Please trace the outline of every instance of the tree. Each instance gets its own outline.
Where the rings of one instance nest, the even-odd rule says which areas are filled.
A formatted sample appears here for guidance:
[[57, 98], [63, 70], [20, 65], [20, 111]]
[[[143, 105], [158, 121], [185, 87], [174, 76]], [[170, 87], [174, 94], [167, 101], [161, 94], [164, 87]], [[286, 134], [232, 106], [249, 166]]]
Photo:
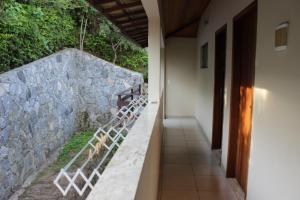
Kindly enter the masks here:
[[84, 41], [86, 33], [88, 19], [82, 19], [80, 31], [80, 50], [83, 51], [84, 43]]
[[137, 46], [122, 35], [119, 29], [116, 27], [99, 12], [92, 7], [84, 0], [0, 0], [0, 73], [4, 72], [48, 55], [64, 48], [75, 47], [86, 51], [121, 66], [132, 70], [143, 71], [147, 63], [147, 55], [146, 51]]
[[111, 49], [113, 53], [113, 56], [111, 62], [115, 64], [118, 58], [118, 56], [119, 52], [122, 47], [129, 46], [128, 40], [123, 37], [118, 29], [111, 23], [107, 20], [105, 20], [103, 19], [100, 25], [100, 35], [107, 40], [108, 40], [111, 46]]

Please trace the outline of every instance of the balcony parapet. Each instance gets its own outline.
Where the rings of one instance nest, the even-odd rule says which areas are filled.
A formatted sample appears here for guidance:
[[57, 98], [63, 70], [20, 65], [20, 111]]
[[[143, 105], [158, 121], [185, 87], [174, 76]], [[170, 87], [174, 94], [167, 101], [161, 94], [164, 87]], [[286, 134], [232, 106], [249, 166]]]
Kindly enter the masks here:
[[152, 199], [156, 199], [157, 195], [157, 187], [159, 170], [160, 140], [160, 130], [161, 132], [160, 123], [160, 105], [157, 103], [149, 103], [143, 111], [141, 115], [137, 120], [123, 144], [120, 147], [106, 168], [106, 169], [86, 200], [126, 200], [141, 199], [145, 200]]

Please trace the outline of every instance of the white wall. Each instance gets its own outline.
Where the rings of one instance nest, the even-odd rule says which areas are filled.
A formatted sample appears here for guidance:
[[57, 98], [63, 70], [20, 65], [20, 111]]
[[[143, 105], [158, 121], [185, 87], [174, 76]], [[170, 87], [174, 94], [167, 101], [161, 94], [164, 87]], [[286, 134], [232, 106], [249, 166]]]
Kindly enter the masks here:
[[161, 82], [160, 84], [161, 78], [161, 63], [160, 65], [161, 58], [161, 54], [160, 50], [161, 44], [161, 33], [160, 20], [159, 16], [153, 18], [149, 18], [148, 27], [148, 33], [149, 31], [148, 38], [148, 81], [149, 85], [148, 90], [148, 97], [150, 102], [159, 102], [160, 98], [161, 90]]
[[147, 15], [148, 19], [148, 80], [149, 85], [148, 88], [148, 98], [150, 102], [159, 102], [161, 93], [161, 67], [160, 63], [161, 59], [161, 52], [160, 52], [162, 41], [160, 14], [157, 0], [141, 0], [143, 6]]
[[195, 82], [196, 56], [196, 39], [184, 38], [169, 38], [166, 42], [166, 102], [166, 113], [167, 117], [177, 117], [194, 116], [195, 102], [195, 88], [196, 80]]
[[[136, 193], [134, 200], [157, 200], [159, 196], [160, 189], [159, 185], [160, 173], [161, 146], [162, 140], [161, 142], [163, 131], [163, 123], [162, 125], [163, 117], [163, 102], [161, 99], [159, 108], [154, 121], [152, 132], [151, 136], [149, 140], [149, 145], [147, 149], [147, 152], [144, 159], [143, 167], [141, 171], [140, 177]], [[145, 122], [150, 123], [150, 119]], [[143, 124], [143, 128], [148, 125]]]
[[[255, 80], [255, 92], [253, 116], [253, 124], [250, 159], [248, 189], [248, 200], [296, 200], [300, 199], [300, 174], [299, 170], [300, 164], [300, 135], [299, 131], [300, 127], [300, 88], [300, 51], [299, 47], [300, 43], [300, 2], [297, 0], [258, 0], [258, 18], [256, 67]], [[227, 50], [226, 73], [224, 118], [222, 163], [226, 168], [227, 162], [229, 119], [232, 55], [232, 37], [233, 17], [253, 1], [251, 0], [212, 0], [208, 8], [205, 12], [203, 19], [208, 19], [209, 24], [205, 25], [201, 21], [198, 37], [198, 52], [202, 44], [209, 42], [209, 69], [200, 70], [199, 57], [197, 67], [197, 84], [196, 112], [195, 114], [210, 141], [211, 139], [212, 125], [214, 70], [214, 33], [227, 22]], [[289, 46], [287, 51], [279, 52], [274, 51], [274, 33], [275, 27], [286, 20], [290, 20], [289, 41]]]
[[[258, 2], [258, 29], [257, 48], [256, 69], [255, 86], [256, 90], [254, 103], [252, 141], [250, 166], [249, 173], [248, 199], [255, 200], [265, 199], [282, 200], [296, 200], [300, 199], [300, 138], [300, 45], [300, 2], [297, 0], [266, 0]], [[290, 22], [288, 51], [280, 52], [274, 51], [274, 28], [284, 21]]]
[[[232, 37], [233, 17], [240, 12], [252, 2], [252, 0], [229, 0], [225, 1], [221, 0], [212, 0], [205, 12], [200, 23], [198, 34], [197, 73], [197, 82], [196, 109], [195, 115], [203, 129], [210, 142], [212, 138], [213, 103], [214, 87], [214, 76], [215, 32], [227, 23], [227, 40], [226, 63], [225, 93], [224, 117], [223, 134], [223, 145], [222, 162], [225, 168], [227, 164], [228, 137], [229, 125], [230, 92], [231, 82], [232, 50]], [[208, 42], [209, 48], [208, 65], [208, 69], [200, 69], [200, 48], [204, 43]], [[208, 24], [204, 25], [204, 20], [208, 20]]]

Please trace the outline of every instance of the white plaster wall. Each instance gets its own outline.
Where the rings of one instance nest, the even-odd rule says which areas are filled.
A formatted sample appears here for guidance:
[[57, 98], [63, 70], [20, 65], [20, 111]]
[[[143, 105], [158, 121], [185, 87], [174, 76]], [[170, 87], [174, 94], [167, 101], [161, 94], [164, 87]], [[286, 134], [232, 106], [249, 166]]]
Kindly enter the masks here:
[[[215, 32], [227, 23], [227, 40], [226, 63], [225, 94], [224, 97], [225, 98], [224, 113], [223, 138], [223, 144], [222, 163], [225, 168], [227, 164], [228, 137], [229, 125], [230, 93], [231, 81], [232, 51], [233, 17], [239, 13], [253, 1], [251, 0], [212, 0], [205, 12], [200, 23], [198, 34], [197, 73], [196, 72], [197, 79], [196, 108], [195, 115], [210, 142], [211, 142], [212, 138], [213, 103], [214, 87], [214, 76]], [[200, 50], [202, 45], [206, 43], [208, 41], [208, 48], [209, 52], [208, 57], [208, 69], [200, 69]], [[204, 25], [204, 20], [208, 20], [208, 24]]]
[[[248, 200], [265, 200], [269, 199], [276, 200], [296, 200], [300, 199], [300, 144], [300, 88], [300, 26], [300, 2], [297, 0], [265, 0], [263, 1], [258, 1], [258, 27], [257, 48], [254, 107], [253, 116], [253, 123], [252, 140], [248, 187]], [[274, 28], [284, 21], [290, 21], [289, 38], [289, 43], [287, 51], [278, 52], [274, 51]]]
[[177, 117], [194, 116], [195, 102], [195, 93], [196, 83], [195, 79], [196, 63], [196, 39], [184, 38], [171, 38], [166, 41], [166, 113], [167, 117]]
[[[300, 96], [300, 69], [299, 65], [300, 61], [300, 51], [299, 47], [300, 43], [300, 2], [297, 0], [258, 0], [258, 18], [256, 67], [255, 80], [255, 94], [253, 116], [253, 124], [249, 170], [248, 193], [247, 200], [267, 200], [271, 199], [278, 200], [298, 200], [300, 196], [300, 174], [299, 170], [300, 162], [300, 135], [299, 131], [300, 125], [300, 106], [299, 102]], [[209, 69], [200, 69], [200, 59], [198, 56], [197, 73], [197, 84], [196, 110], [195, 114], [205, 133], [211, 142], [213, 102], [214, 72], [214, 58], [215, 32], [227, 22], [227, 50], [225, 96], [222, 163], [225, 168], [227, 163], [229, 120], [230, 92], [231, 84], [232, 49], [232, 37], [233, 17], [253, 1], [251, 0], [212, 0], [202, 19], [208, 19], [209, 24], [205, 26], [201, 20], [198, 37], [198, 53], [202, 44], [209, 42]], [[287, 51], [281, 52], [274, 51], [274, 33], [275, 27], [286, 20], [290, 20], [289, 41], [289, 46]]]

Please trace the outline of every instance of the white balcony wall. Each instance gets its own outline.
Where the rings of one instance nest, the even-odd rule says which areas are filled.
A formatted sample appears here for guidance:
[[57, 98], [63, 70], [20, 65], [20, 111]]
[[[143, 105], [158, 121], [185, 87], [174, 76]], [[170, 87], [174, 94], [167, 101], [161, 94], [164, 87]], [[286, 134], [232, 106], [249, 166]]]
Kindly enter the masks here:
[[[148, 145], [144, 160], [143, 167], [141, 172], [139, 181], [137, 189], [135, 196], [135, 200], [157, 200], [159, 195], [159, 181], [160, 171], [161, 149], [162, 139], [163, 123], [162, 125], [163, 117], [163, 106], [162, 101], [160, 105], [151, 106], [156, 108], [151, 110], [152, 114], [152, 118], [151, 125], [153, 126], [152, 130], [151, 135], [147, 144]], [[145, 125], [141, 125], [141, 128], [150, 122], [149, 118], [148, 118]]]
[[157, 104], [149, 103], [142, 112], [122, 144], [109, 163], [98, 181], [86, 200], [156, 200], [159, 192], [159, 179], [160, 157], [161, 150], [160, 150], [162, 134], [162, 104]]
[[187, 117], [194, 116], [195, 105], [196, 73], [196, 56], [197, 50], [196, 39], [192, 38], [181, 38], [173, 37], [166, 40], [166, 113], [167, 117]]

